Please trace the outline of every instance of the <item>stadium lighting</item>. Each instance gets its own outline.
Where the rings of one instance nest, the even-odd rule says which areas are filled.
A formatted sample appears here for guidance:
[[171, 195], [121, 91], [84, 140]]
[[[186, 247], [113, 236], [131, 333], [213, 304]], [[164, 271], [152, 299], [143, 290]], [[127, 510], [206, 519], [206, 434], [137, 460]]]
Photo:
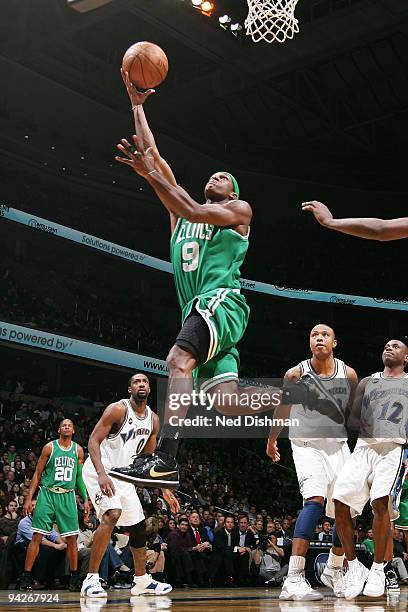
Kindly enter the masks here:
[[225, 15], [219, 17], [219, 25], [224, 29], [228, 29], [229, 25], [231, 22], [231, 17], [225, 14]]
[[215, 3], [209, 0], [191, 0], [193, 7], [198, 9], [203, 14], [210, 17], [215, 7]]
[[233, 23], [235, 24], [231, 24], [230, 29], [231, 29], [231, 33], [236, 37], [237, 37], [239, 33], [242, 29], [242, 25], [238, 23]]

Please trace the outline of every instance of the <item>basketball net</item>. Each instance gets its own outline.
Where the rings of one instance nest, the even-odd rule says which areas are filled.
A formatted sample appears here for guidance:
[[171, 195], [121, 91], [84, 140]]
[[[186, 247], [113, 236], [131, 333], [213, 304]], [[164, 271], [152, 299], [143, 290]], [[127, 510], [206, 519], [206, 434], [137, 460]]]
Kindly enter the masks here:
[[289, 39], [293, 39], [294, 35], [299, 32], [298, 20], [295, 17], [294, 13], [298, 0], [247, 0], [249, 10], [248, 15], [245, 21], [246, 34], [252, 37], [252, 41], [256, 43], [263, 40], [268, 43], [277, 42], [282, 43]]

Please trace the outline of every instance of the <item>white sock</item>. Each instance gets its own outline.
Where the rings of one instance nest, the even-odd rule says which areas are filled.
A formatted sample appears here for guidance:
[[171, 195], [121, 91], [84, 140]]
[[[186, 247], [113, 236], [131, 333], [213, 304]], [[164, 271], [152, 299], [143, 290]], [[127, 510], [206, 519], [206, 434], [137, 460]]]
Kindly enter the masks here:
[[350, 561], [349, 559], [348, 564], [349, 570], [351, 570], [355, 568], [359, 565], [359, 562], [357, 558], [354, 559]]
[[371, 568], [371, 569], [383, 572], [384, 570], [384, 565], [383, 563], [379, 563], [373, 562]]
[[96, 573], [88, 573], [85, 580], [86, 580], [90, 579], [94, 577], [98, 577], [99, 579], [99, 574], [98, 572]]
[[328, 561], [327, 565], [330, 567], [335, 568], [341, 568], [343, 567], [343, 563], [345, 556], [344, 554], [339, 556], [340, 555], [335, 555], [332, 551], [332, 549], [330, 549]]
[[130, 569], [127, 565], [123, 564], [119, 567], [120, 572], [121, 571], [128, 572]]
[[149, 577], [147, 573], [143, 574], [145, 575], [137, 576], [135, 574], [135, 578], [136, 582], [141, 582], [146, 581]]
[[296, 574], [298, 574], [304, 571], [305, 565], [305, 557], [296, 555], [292, 555], [289, 561], [289, 565], [288, 576]]

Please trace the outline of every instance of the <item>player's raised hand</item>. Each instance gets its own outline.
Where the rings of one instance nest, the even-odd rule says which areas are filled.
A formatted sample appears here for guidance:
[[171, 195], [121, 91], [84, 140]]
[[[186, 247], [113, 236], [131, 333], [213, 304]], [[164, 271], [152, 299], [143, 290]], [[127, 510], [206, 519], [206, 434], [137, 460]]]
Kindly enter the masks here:
[[154, 93], [155, 93], [155, 89], [148, 89], [144, 91], [141, 91], [136, 88], [131, 81], [128, 72], [124, 72], [122, 68], [121, 68], [120, 72], [128, 94], [132, 105], [132, 107], [144, 104], [147, 98]]
[[117, 146], [118, 150], [126, 156], [124, 157], [116, 156], [115, 160], [123, 164], [130, 166], [136, 173], [145, 178], [150, 174], [155, 171], [153, 150], [152, 147], [145, 148], [143, 144], [142, 139], [135, 135], [134, 134], [133, 139], [134, 144], [130, 144], [126, 139], [121, 139], [121, 142]]
[[269, 438], [268, 441], [267, 445], [266, 454], [273, 460], [271, 461], [278, 462], [280, 459], [280, 454], [278, 449], [277, 440], [275, 439]]
[[173, 514], [176, 514], [180, 509], [180, 505], [178, 500], [176, 496], [168, 489], [162, 489], [163, 496], [165, 500], [169, 505], [170, 509]]
[[98, 478], [98, 483], [102, 494], [109, 496], [107, 497], [112, 497], [115, 493], [115, 487], [113, 482], [105, 473], [104, 475], [100, 475]]
[[332, 214], [326, 205], [318, 201], [310, 201], [302, 203], [302, 211], [312, 212], [318, 222], [323, 226], [327, 226], [333, 218]]

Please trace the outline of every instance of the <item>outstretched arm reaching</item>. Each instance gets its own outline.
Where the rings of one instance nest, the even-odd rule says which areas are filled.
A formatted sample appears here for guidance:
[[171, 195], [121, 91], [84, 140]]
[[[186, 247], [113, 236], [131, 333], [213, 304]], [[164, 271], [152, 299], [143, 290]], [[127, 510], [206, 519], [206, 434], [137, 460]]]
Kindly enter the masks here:
[[311, 201], [302, 203], [302, 210], [312, 212], [319, 223], [323, 226], [336, 231], [367, 239], [382, 241], [390, 241], [399, 239], [408, 238], [408, 217], [388, 220], [373, 218], [358, 218], [334, 219], [328, 207], [317, 201]]
[[[134, 119], [135, 129], [136, 134], [141, 138], [145, 149], [151, 148], [153, 154], [155, 169], [171, 184], [176, 186], [177, 184], [175, 177], [168, 163], [161, 156], [158, 149], [152, 132], [145, 116], [143, 105], [147, 98], [155, 92], [155, 89], [150, 89], [143, 93], [139, 92], [130, 81], [129, 74], [121, 69], [121, 74], [131, 102]], [[173, 212], [169, 211], [170, 216], [171, 228], [172, 234], [177, 222], [177, 217]]]

